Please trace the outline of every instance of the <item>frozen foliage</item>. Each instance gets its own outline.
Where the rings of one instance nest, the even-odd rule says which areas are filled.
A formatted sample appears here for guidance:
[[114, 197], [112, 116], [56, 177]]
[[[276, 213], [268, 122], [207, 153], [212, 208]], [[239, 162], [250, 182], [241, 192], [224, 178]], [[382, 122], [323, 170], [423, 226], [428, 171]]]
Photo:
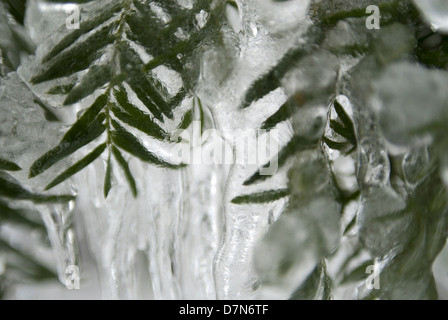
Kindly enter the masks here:
[[[69, 5], [53, 1], [31, 0], [19, 20], [0, 4], [1, 53], [0, 70], [0, 246], [9, 249], [0, 255], [0, 291], [18, 280], [11, 274], [33, 250], [36, 275], [51, 276], [56, 268], [64, 285], [68, 266], [74, 265], [97, 270], [103, 298], [120, 299], [436, 299], [443, 296], [447, 283], [439, 271], [446, 267], [445, 252], [432, 267], [446, 243], [448, 228], [448, 141], [445, 128], [448, 115], [448, 72], [447, 5], [444, 1], [376, 0], [381, 13], [380, 29], [366, 28], [368, 1], [324, 0], [149, 1], [137, 0], [80, 1]], [[40, 212], [56, 258], [54, 263], [44, 243], [32, 247], [23, 230], [44, 228], [36, 213]], [[66, 28], [67, 9], [80, 9], [80, 29]], [[43, 259], [36, 259], [36, 254], [46, 251]], [[274, 172], [263, 174], [273, 166]]]
[[[1, 198], [0, 205], [2, 226], [0, 230], [0, 241], [2, 249], [2, 257], [6, 262], [6, 271], [11, 270], [14, 278], [10, 279], [8, 273], [5, 282], [9, 286], [17, 277], [43, 280], [53, 277], [57, 266], [61, 281], [65, 283], [65, 270], [67, 266], [78, 264], [76, 241], [72, 221], [72, 217], [74, 202], [72, 197], [62, 197], [59, 201], [48, 196], [40, 196], [42, 180], [34, 181], [27, 179], [27, 173], [17, 169], [29, 167], [37, 156], [45, 149], [49, 148], [61, 134], [61, 128], [54, 123], [55, 117], [31, 91], [15, 72], [12, 72], [0, 80], [0, 138], [1, 158], [17, 163], [17, 167], [3, 167], [0, 169], [12, 170], [11, 174], [1, 171]], [[45, 224], [55, 253], [56, 265], [52, 256], [45, 252], [46, 242], [45, 232], [41, 235]], [[71, 188], [66, 185], [60, 191], [72, 193]], [[11, 181], [15, 186], [8, 185], [6, 181]]]
[[[429, 70], [422, 67], [404, 62], [399, 64], [394, 64], [389, 68], [385, 72], [379, 80], [376, 91], [378, 95], [380, 122], [385, 134], [389, 141], [399, 144], [409, 142], [412, 134], [420, 128], [426, 127], [447, 116], [447, 111], [446, 106], [448, 102], [448, 75], [446, 71]], [[421, 112], [423, 108], [426, 112]]]
[[26, 33], [25, 28], [16, 21], [7, 11], [4, 3], [0, 3], [0, 32], [2, 36], [0, 40], [0, 56], [2, 68], [0, 71], [0, 75], [4, 74], [8, 71], [15, 70], [20, 64], [22, 59], [28, 54], [32, 53], [34, 50], [34, 45], [29, 37]]

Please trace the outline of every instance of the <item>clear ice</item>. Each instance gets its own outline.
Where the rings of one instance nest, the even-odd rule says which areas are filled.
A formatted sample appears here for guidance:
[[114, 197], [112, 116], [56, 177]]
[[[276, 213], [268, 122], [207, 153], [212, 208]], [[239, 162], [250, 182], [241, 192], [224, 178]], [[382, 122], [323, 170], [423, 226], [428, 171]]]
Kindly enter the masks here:
[[[402, 7], [391, 0], [378, 1], [378, 5], [395, 4], [401, 20], [395, 23], [386, 11], [383, 16], [389, 21], [379, 30], [367, 30], [364, 17], [349, 14], [366, 8], [371, 1], [288, 0], [237, 0], [226, 6], [226, 21], [221, 28], [222, 36], [217, 43], [205, 43], [195, 58], [188, 61], [195, 88], [183, 88], [182, 75], [162, 65], [152, 71], [171, 97], [185, 89], [190, 90], [167, 125], [172, 130], [186, 109], [193, 107], [203, 124], [202, 130], [216, 130], [229, 147], [232, 159], [252, 135], [286, 105], [291, 106], [291, 114], [271, 128], [277, 130], [279, 151], [299, 148], [282, 160], [278, 172], [253, 184], [246, 183], [271, 157], [264, 158], [256, 165], [248, 164], [249, 152], [233, 164], [191, 164], [179, 170], [159, 168], [130, 157], [129, 164], [139, 191], [135, 199], [122, 172], [113, 170], [113, 186], [106, 200], [102, 189], [109, 159], [103, 156], [53, 190], [58, 194], [76, 194], [76, 201], [56, 205], [26, 204], [26, 209], [38, 211], [47, 229], [54, 256], [45, 255], [46, 264], [55, 266], [61, 283], [65, 286], [67, 266], [81, 266], [81, 288], [90, 281], [100, 288], [102, 298], [109, 299], [422, 299], [447, 298], [448, 279], [442, 277], [447, 265], [445, 245], [448, 233], [448, 140], [444, 131], [448, 117], [448, 70], [414, 61], [414, 51], [419, 42], [410, 26], [402, 21], [413, 2], [439, 41], [446, 41], [448, 10], [446, 0], [404, 1]], [[70, 84], [83, 76], [87, 71], [34, 86], [30, 78], [42, 67], [41, 58], [68, 34], [65, 23], [67, 5], [31, 0], [27, 8], [24, 28], [6, 21], [11, 18], [0, 3], [0, 59], [0, 158], [15, 162], [22, 168], [29, 168], [38, 157], [55, 146], [70, 126], [94, 100], [95, 94], [70, 106], [63, 106], [63, 95], [48, 95], [49, 88]], [[282, 64], [283, 58], [298, 48], [303, 48], [284, 73], [274, 73], [278, 85], [242, 108], [247, 93], [256, 81]], [[25, 187], [38, 194], [54, 177], [48, 172], [31, 180], [24, 169], [10, 174]], [[239, 203], [234, 200], [243, 195], [261, 194], [267, 190], [287, 190], [289, 196], [259, 203]], [[143, 146], [165, 158], [175, 157], [174, 151], [161, 142], [139, 134]], [[110, 0], [79, 5], [87, 21], [92, 12], [117, 1]], [[196, 30], [203, 30], [212, 15], [202, 9], [191, 23]], [[1, 224], [0, 237], [14, 243], [14, 225]], [[149, 7], [162, 21], [172, 21], [163, 6], [153, 3]], [[368, 266], [373, 266], [381, 281], [379, 289], [369, 286]], [[191, 151], [213, 147], [213, 140], [203, 136]], [[70, 156], [54, 167], [59, 172], [80, 157]], [[190, 30], [178, 29], [172, 34], [179, 39], [190, 39]], [[193, 7], [196, 1], [177, 1], [174, 5], [186, 10]], [[146, 63], [152, 58], [135, 42], [131, 42]], [[114, 47], [110, 45], [99, 60], [113, 57]], [[21, 48], [12, 40], [17, 32], [24, 41]], [[0, 276], [5, 273], [4, 256], [0, 252]], [[85, 145], [79, 152], [86, 155], [94, 149]], [[332, 23], [341, 11], [349, 16]], [[46, 246], [36, 243], [36, 250], [44, 251]], [[194, 136], [194, 125], [186, 131]], [[256, 134], [257, 142], [265, 136]]]

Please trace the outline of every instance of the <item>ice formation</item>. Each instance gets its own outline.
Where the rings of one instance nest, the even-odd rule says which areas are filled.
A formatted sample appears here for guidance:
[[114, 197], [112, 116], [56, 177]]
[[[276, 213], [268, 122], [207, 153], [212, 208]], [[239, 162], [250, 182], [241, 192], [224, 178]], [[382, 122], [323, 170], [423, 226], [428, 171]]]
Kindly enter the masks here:
[[[120, 299], [365, 299], [436, 298], [446, 280], [433, 276], [432, 265], [444, 247], [448, 230], [448, 166], [444, 126], [448, 115], [447, 28], [447, 4], [443, 1], [377, 1], [382, 13], [380, 31], [366, 28], [366, 8], [371, 1], [290, 0], [286, 1], [260, 0], [211, 1], [215, 7], [225, 2], [225, 15], [215, 22], [214, 10], [199, 10], [184, 26], [157, 30], [174, 43], [197, 43], [190, 54], [149, 52], [139, 37], [131, 33], [139, 29], [131, 24], [140, 9], [167, 25], [183, 20], [179, 12], [190, 12], [203, 0], [174, 2], [113, 0], [80, 4], [82, 23], [90, 26], [74, 39], [73, 47], [106, 30], [122, 36], [105, 45], [90, 66], [67, 75], [54, 69], [46, 59], [54, 50], [60, 56], [70, 50], [60, 46], [75, 32], [65, 27], [67, 5], [29, 0], [23, 27], [16, 27], [29, 43], [24, 49], [13, 43], [14, 26], [0, 20], [0, 28], [8, 34], [0, 43], [0, 156], [28, 169], [33, 162], [64, 139], [66, 132], [109, 87], [129, 75], [133, 61], [119, 62], [121, 50], [132, 48], [167, 101], [187, 91], [172, 114], [166, 113], [154, 120], [164, 130], [175, 133], [167, 140], [151, 138], [129, 122], [127, 128], [146, 149], [163, 159], [177, 159], [176, 142], [186, 145], [193, 156], [200, 150], [212, 150], [216, 141], [204, 133], [215, 130], [231, 151], [231, 163], [193, 163], [176, 170], [155, 166], [126, 156], [139, 192], [135, 198], [127, 176], [104, 155], [52, 190], [59, 194], [74, 194], [77, 200], [62, 204], [27, 204], [30, 210], [39, 210], [48, 231], [61, 282], [65, 284], [67, 267], [75, 264], [98, 274], [103, 298]], [[10, 174], [28, 189], [39, 193], [60, 172], [97, 149], [87, 144], [49, 171], [30, 180], [27, 169]], [[279, 171], [271, 176], [260, 175], [258, 171], [274, 157], [266, 152], [255, 164], [248, 161], [254, 151], [238, 154], [250, 140], [258, 144], [275, 130]], [[141, 112], [147, 111], [139, 86], [130, 82], [123, 85], [130, 102]], [[101, 21], [100, 26], [89, 25], [101, 10], [114, 12]], [[209, 23], [219, 25], [219, 41], [207, 34]], [[371, 266], [380, 280], [380, 288], [369, 286]], [[112, 171], [112, 187], [105, 199], [103, 181]], [[0, 237], [12, 239], [10, 227], [1, 225]], [[109, 82], [97, 76], [102, 67], [112, 76]], [[90, 90], [80, 85], [86, 79], [99, 85]], [[192, 109], [192, 126], [180, 126]], [[37, 44], [35, 55], [27, 55], [33, 43]], [[160, 56], [171, 59], [168, 63], [159, 63]], [[195, 42], [199, 35], [212, 40]], [[69, 99], [62, 89], [70, 87]], [[2, 5], [0, 15], [8, 16]]]

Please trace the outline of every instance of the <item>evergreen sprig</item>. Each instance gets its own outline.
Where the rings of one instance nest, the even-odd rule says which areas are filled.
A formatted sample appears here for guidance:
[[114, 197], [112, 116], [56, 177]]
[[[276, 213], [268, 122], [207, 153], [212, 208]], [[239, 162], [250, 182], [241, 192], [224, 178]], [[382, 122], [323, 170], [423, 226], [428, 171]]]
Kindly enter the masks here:
[[[104, 191], [106, 198], [112, 186], [112, 158], [125, 173], [133, 195], [137, 196], [137, 186], [127, 163], [121, 152], [124, 151], [144, 161], [161, 167], [173, 169], [180, 168], [183, 164], [171, 164], [147, 149], [137, 137], [127, 127], [135, 129], [154, 139], [168, 143], [170, 135], [165, 126], [167, 120], [174, 120], [174, 111], [186, 97], [190, 88], [194, 85], [187, 62], [193, 57], [201, 43], [214, 40], [219, 37], [224, 5], [222, 1], [215, 5], [210, 0], [197, 0], [191, 9], [187, 9], [173, 2], [165, 1], [135, 0], [117, 0], [105, 5], [88, 20], [81, 21], [80, 28], [69, 33], [53, 46], [43, 58], [41, 70], [30, 79], [33, 84], [69, 77], [77, 74], [80, 80], [51, 88], [48, 94], [65, 94], [64, 105], [74, 104], [95, 94], [97, 98], [84, 112], [68, 131], [57, 146], [35, 161], [30, 170], [30, 178], [34, 177], [44, 172], [58, 162], [85, 146], [95, 143], [96, 147], [89, 154], [61, 173], [47, 185], [46, 189], [52, 188], [80, 171], [107, 152], [106, 171]], [[176, 93], [171, 95], [152, 70], [160, 66], [164, 66], [177, 73], [183, 81], [183, 87]], [[187, 127], [192, 118], [184, 115], [181, 127]], [[144, 61], [141, 50], [149, 57], [149, 61]], [[97, 143], [103, 136], [105, 137], [102, 142]], [[139, 108], [140, 103], [145, 109]]]

